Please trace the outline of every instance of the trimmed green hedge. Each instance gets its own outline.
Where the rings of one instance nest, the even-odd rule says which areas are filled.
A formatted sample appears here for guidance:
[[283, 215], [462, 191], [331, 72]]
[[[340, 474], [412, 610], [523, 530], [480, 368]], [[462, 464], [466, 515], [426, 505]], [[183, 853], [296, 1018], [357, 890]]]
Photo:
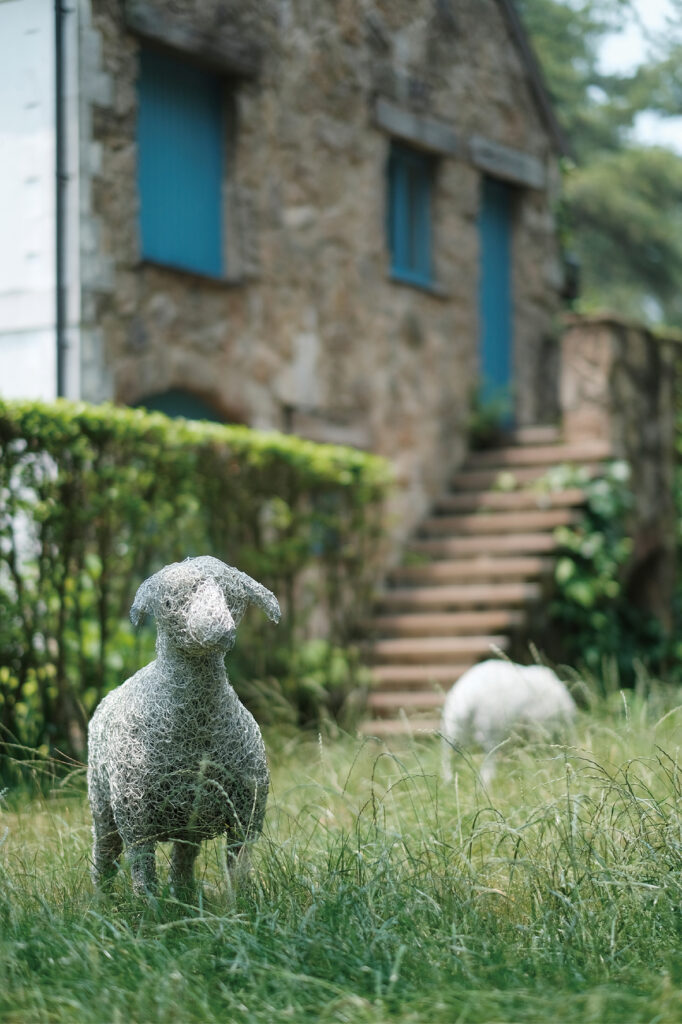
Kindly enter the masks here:
[[152, 655], [153, 629], [135, 633], [128, 620], [128, 610], [138, 582], [167, 562], [209, 552], [255, 577], [279, 595], [284, 619], [276, 631], [249, 615], [237, 649], [237, 669], [262, 679], [285, 666], [297, 643], [310, 632], [311, 611], [321, 612], [330, 645], [346, 643], [366, 606], [381, 550], [382, 503], [391, 479], [386, 461], [352, 449], [316, 444], [291, 436], [215, 424], [169, 419], [161, 414], [112, 406], [61, 402], [0, 402], [0, 727], [7, 742], [82, 754], [86, 718], [99, 699]]

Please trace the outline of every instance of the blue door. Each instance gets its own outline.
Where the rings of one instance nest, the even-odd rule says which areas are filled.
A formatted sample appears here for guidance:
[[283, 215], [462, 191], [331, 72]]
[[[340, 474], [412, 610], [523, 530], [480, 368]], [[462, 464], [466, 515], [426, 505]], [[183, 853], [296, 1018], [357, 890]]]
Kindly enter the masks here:
[[479, 227], [480, 237], [479, 354], [479, 366], [481, 381], [480, 397], [483, 404], [499, 403], [501, 408], [507, 403], [507, 413], [501, 417], [508, 422], [511, 417], [511, 393], [513, 366], [511, 259], [511, 229], [512, 189], [502, 181], [486, 177], [483, 180]]

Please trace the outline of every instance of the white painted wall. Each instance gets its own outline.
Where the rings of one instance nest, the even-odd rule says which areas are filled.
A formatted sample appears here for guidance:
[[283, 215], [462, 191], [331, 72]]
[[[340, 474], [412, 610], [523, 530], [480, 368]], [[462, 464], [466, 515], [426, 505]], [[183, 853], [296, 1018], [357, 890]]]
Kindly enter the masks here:
[[64, 194], [64, 225], [65, 239], [63, 272], [65, 293], [64, 370], [64, 396], [73, 399], [81, 398], [81, 297], [80, 274], [81, 216], [81, 138], [80, 105], [81, 98], [79, 56], [79, 5], [74, 2], [66, 4], [63, 26], [63, 89], [64, 155], [66, 184]]
[[0, 0], [0, 394], [4, 397], [27, 397], [54, 398], [56, 390], [55, 286], [55, 122], [54, 19], [53, 4], [47, 0]]

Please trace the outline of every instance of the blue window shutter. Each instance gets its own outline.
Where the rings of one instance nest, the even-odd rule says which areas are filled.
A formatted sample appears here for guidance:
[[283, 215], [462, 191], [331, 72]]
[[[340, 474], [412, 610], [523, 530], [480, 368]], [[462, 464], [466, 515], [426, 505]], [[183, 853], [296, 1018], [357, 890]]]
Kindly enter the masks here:
[[405, 163], [394, 151], [390, 157], [389, 186], [390, 222], [390, 232], [392, 259], [392, 269], [397, 270], [409, 266], [409, 211], [408, 184]]
[[508, 399], [512, 381], [513, 345], [512, 322], [512, 275], [511, 252], [512, 224], [512, 188], [503, 182], [487, 177], [483, 179], [479, 222], [480, 242], [480, 283], [479, 287], [481, 396], [484, 402], [492, 402]]
[[223, 272], [222, 187], [223, 177], [223, 141], [222, 86], [220, 78], [159, 51], [144, 48], [141, 52], [139, 89], [138, 138], [138, 174], [142, 254], [144, 258], [219, 277]]
[[425, 162], [412, 171], [414, 195], [412, 202], [414, 213], [413, 239], [412, 243], [414, 268], [427, 282], [431, 280], [431, 171], [429, 163]]
[[395, 278], [419, 284], [430, 284], [432, 279], [431, 229], [432, 158], [428, 154], [394, 143], [391, 148], [388, 167], [388, 234], [391, 257], [391, 272]]

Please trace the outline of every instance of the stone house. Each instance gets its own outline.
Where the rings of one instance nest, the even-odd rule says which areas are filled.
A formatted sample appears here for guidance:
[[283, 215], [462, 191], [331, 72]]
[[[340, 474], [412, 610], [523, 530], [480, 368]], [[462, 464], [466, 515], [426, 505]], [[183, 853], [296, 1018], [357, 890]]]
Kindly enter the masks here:
[[[0, 0], [0, 223], [0, 395], [107, 399], [193, 417], [208, 417], [368, 448], [392, 459], [399, 483], [388, 520], [396, 544], [370, 627], [373, 674], [370, 732], [399, 732], [408, 713], [433, 726], [446, 688], [473, 662], [500, 648], [527, 658], [527, 637], [541, 640], [557, 545], [556, 528], [576, 522], [586, 496], [576, 484], [546, 489], [556, 465], [598, 476], [614, 456], [629, 464], [634, 501], [629, 524], [633, 547], [624, 582], [633, 603], [670, 626], [675, 577], [675, 375], [680, 343], [607, 317], [558, 319], [565, 284], [554, 211], [564, 144], [513, 0], [74, 0], [70, 6], [38, 0]], [[499, 448], [468, 453], [473, 400], [517, 428]]]
[[0, 394], [52, 394], [138, 404], [364, 446], [392, 458], [402, 485], [395, 532], [407, 534], [465, 454], [472, 396], [505, 401], [517, 425], [552, 421], [558, 408], [556, 320], [563, 278], [554, 214], [562, 139], [513, 0], [190, 0], [79, 0], [56, 15], [42, 0], [13, 0], [0, 6], [0, 39], [10, 58], [0, 114], [22, 159], [2, 171], [2, 212], [11, 226], [0, 248]]

